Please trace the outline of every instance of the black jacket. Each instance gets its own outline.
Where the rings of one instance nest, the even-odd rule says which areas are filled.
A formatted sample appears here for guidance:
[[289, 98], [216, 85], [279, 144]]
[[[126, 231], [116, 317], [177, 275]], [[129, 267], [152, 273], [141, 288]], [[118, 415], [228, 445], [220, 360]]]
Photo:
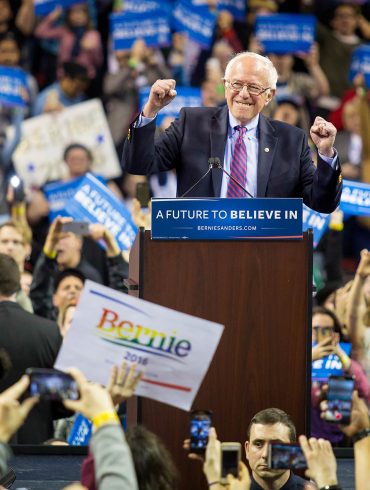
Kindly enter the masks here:
[[[0, 347], [6, 350], [10, 358], [12, 366], [8, 372], [0, 382], [0, 393], [19, 380], [27, 368], [31, 367], [46, 368], [52, 368], [54, 364], [62, 342], [62, 338], [56, 323], [25, 311], [17, 303], [10, 301], [1, 301], [0, 306]], [[52, 421], [53, 417], [53, 409], [49, 403], [43, 402], [36, 405], [32, 410], [25, 423], [19, 431], [12, 442], [19, 444], [35, 444], [40, 443], [51, 437], [53, 433]]]

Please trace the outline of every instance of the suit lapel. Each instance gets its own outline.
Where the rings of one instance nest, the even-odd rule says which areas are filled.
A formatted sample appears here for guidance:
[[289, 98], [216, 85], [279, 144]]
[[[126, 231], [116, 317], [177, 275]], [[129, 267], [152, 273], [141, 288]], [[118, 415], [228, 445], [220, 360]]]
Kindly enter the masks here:
[[267, 119], [260, 113], [259, 125], [258, 129], [259, 133], [258, 165], [257, 168], [257, 197], [266, 197], [266, 192], [267, 186], [278, 138], [274, 134], [275, 130]]
[[[224, 160], [226, 141], [228, 129], [228, 109], [226, 105], [216, 111], [216, 112], [212, 117], [210, 122], [211, 126], [210, 135], [210, 157], [218, 157], [223, 167], [224, 164]], [[220, 197], [223, 173], [220, 169], [214, 169], [212, 172], [212, 183], [214, 195], [216, 197]]]

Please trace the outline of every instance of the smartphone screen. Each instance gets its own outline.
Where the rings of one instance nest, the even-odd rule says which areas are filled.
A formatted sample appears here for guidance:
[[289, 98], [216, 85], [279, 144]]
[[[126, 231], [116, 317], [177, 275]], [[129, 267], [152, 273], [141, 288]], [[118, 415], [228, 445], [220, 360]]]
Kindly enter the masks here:
[[42, 400], [59, 401], [67, 399], [74, 400], [79, 399], [79, 392], [77, 383], [69, 374], [54, 370], [40, 369], [34, 369], [30, 368], [26, 372], [30, 377], [30, 381], [29, 390], [30, 396], [39, 396]]
[[140, 207], [143, 208], [147, 208], [149, 204], [150, 198], [150, 192], [149, 183], [147, 182], [143, 182], [141, 183], [137, 183], [136, 186], [136, 198], [140, 203]]
[[307, 469], [307, 464], [304, 455], [301, 448], [299, 444], [281, 443], [276, 442], [272, 442], [269, 446], [268, 461], [268, 466], [272, 469]]
[[71, 232], [77, 235], [85, 236], [89, 235], [89, 227], [90, 223], [89, 222], [77, 221], [70, 221], [72, 222], [63, 223], [62, 226], [62, 231], [65, 232]]
[[239, 475], [239, 466], [241, 455], [241, 447], [240, 443], [222, 443], [221, 446], [221, 482], [226, 482], [226, 478], [228, 474], [230, 474], [237, 478]]
[[352, 406], [352, 395], [354, 388], [354, 377], [338, 376], [329, 376], [327, 397], [328, 407], [325, 413], [325, 420], [328, 422], [342, 424], [344, 425], [349, 424]]
[[191, 412], [190, 427], [190, 452], [200, 453], [204, 453], [207, 445], [208, 441], [209, 430], [212, 424], [212, 412], [205, 410], [197, 410]]

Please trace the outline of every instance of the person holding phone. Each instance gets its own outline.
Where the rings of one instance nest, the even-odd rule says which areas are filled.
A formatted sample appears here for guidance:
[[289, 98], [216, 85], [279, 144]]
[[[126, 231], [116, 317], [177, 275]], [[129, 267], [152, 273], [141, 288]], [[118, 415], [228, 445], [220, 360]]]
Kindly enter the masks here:
[[81, 283], [86, 278], [123, 292], [127, 291], [123, 281], [128, 275], [128, 265], [124, 260], [116, 240], [106, 227], [100, 224], [77, 223], [76, 231], [81, 230], [96, 242], [103, 241], [106, 246], [106, 256], [105, 260], [109, 278], [105, 281], [98, 270], [83, 256], [82, 251], [83, 236], [69, 231], [71, 225], [76, 223], [70, 218], [60, 216], [51, 224], [43, 250], [39, 257], [35, 267], [30, 295], [35, 312], [47, 318], [56, 319], [58, 315], [58, 310], [65, 305], [65, 300], [78, 299], [77, 294], [73, 297], [61, 298], [63, 302], [56, 302], [57, 283], [58, 275], [64, 271], [75, 272], [68, 275], [82, 276], [77, 285], [75, 279], [71, 287], [82, 289]]
[[[342, 366], [342, 371], [340, 374], [354, 377], [354, 387], [365, 400], [370, 401], [370, 384], [360, 364], [345, 353], [339, 343], [344, 340], [340, 323], [336, 316], [332, 311], [322, 307], [316, 307], [313, 309], [312, 324], [312, 339], [313, 343], [312, 352], [312, 359], [313, 361], [327, 357], [329, 355], [336, 355]], [[341, 443], [343, 439], [343, 433], [337, 426], [337, 424], [329, 423], [320, 417], [319, 403], [326, 394], [321, 390], [324, 383], [313, 380], [312, 384], [311, 401], [311, 435], [318, 438], [322, 437], [337, 445]]]
[[[268, 454], [271, 441], [286, 443], [296, 443], [296, 431], [295, 426], [290, 416], [282, 410], [277, 408], [268, 408], [255, 414], [247, 428], [247, 439], [245, 443], [245, 453], [252, 473], [250, 477], [242, 462], [239, 467], [239, 478], [228, 475], [227, 480], [232, 483], [231, 490], [261, 490], [267, 489], [279, 490], [317, 490], [316, 485], [296, 475], [288, 469], [271, 469], [268, 465]], [[209, 485], [212, 490], [222, 490], [221, 473], [221, 443], [217, 439], [215, 429], [211, 428], [209, 432], [209, 440], [206, 451], [203, 469]], [[203, 460], [203, 456], [189, 452], [189, 458]], [[190, 450], [190, 439], [186, 439], [183, 444], [184, 449]]]

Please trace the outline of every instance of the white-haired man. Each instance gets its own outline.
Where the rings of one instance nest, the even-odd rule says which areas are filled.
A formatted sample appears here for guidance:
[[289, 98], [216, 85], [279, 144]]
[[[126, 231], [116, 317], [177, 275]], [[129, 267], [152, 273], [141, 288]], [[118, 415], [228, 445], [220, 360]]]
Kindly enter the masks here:
[[260, 112], [269, 103], [275, 94], [277, 78], [276, 69], [268, 58], [246, 51], [235, 56], [226, 67], [224, 81], [227, 105], [216, 108], [203, 107], [182, 109], [178, 118], [158, 140], [154, 141], [155, 119], [158, 112], [176, 97], [175, 80], [157, 80], [151, 88], [150, 94], [141, 114], [130, 126], [123, 152], [123, 166], [126, 171], [135, 174], [149, 174], [176, 168], [178, 183], [177, 194], [181, 196], [200, 180], [188, 195], [192, 197], [248, 197], [222, 170], [215, 169], [202, 179], [209, 167], [208, 158], [219, 158], [224, 168], [232, 175], [255, 197], [303, 197], [305, 204], [318, 211], [328, 213], [337, 207], [341, 194], [342, 180], [338, 158], [333, 147], [336, 133], [335, 127], [320, 117], [316, 118], [310, 132], [311, 137], [318, 150], [317, 169], [312, 162], [306, 136], [302, 130], [284, 123], [265, 118]]

